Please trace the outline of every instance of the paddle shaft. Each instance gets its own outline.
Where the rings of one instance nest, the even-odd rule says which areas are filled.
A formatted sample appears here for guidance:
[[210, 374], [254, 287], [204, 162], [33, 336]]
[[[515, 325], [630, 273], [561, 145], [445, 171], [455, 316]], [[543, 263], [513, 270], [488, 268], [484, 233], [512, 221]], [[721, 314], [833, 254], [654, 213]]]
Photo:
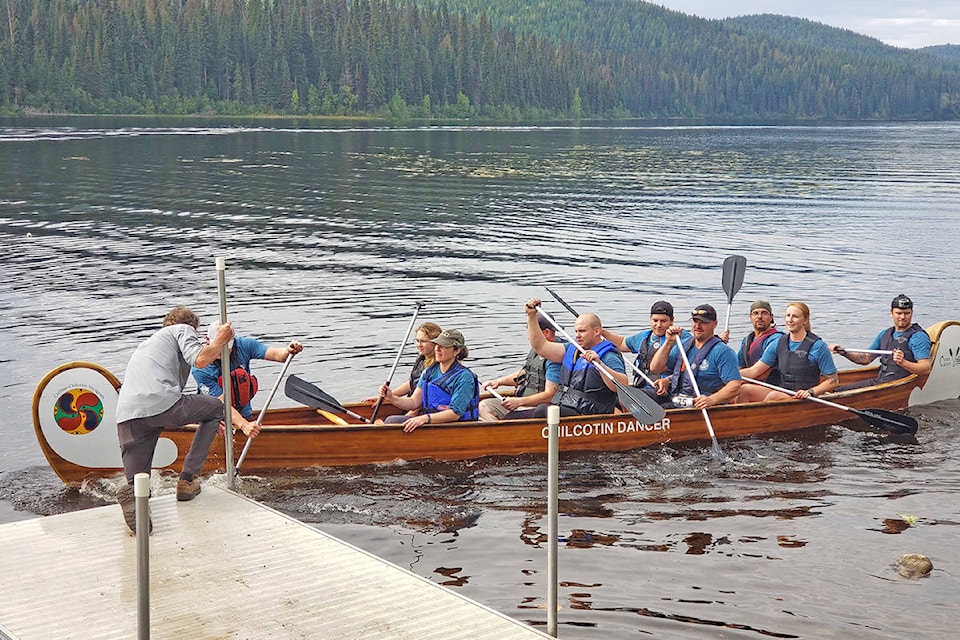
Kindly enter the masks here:
[[[271, 403], [296, 353], [290, 353], [285, 360], [281, 371], [268, 396], [264, 405], [260, 411], [256, 423], [257, 427], [261, 426], [267, 410]], [[254, 438], [248, 437], [240, 456], [234, 468], [238, 471], [242, 464], [252, 443]]]
[[[576, 317], [580, 317], [576, 310], [565, 301], [556, 293], [548, 287], [545, 287], [548, 292], [565, 308]], [[625, 363], [631, 367], [633, 371], [645, 380], [650, 386], [654, 386], [654, 382], [651, 378], [632, 362], [624, 359]]]
[[[417, 302], [413, 315], [408, 326], [404, 337], [400, 345], [386, 382], [387, 386], [391, 385], [394, 376], [399, 364], [405, 346], [413, 329], [416, 320], [423, 303]], [[383, 396], [379, 396], [374, 406], [371, 415], [370, 421], [373, 422], [376, 418], [383, 402]]]
[[839, 353], [853, 353], [879, 355], [892, 355], [894, 351], [890, 350], [859, 349], [841, 349]]
[[[681, 333], [677, 338], [677, 347], [683, 361], [684, 367], [696, 395], [700, 397], [701, 393], [695, 376], [690, 366], [689, 360], [683, 346]], [[722, 453], [715, 434], [712, 423], [706, 408], [702, 408], [701, 412], [705, 422], [712, 441], [714, 453], [721, 458]]]
[[[744, 381], [786, 394], [792, 397], [797, 392], [759, 380], [743, 377]], [[810, 395], [807, 399], [835, 408], [860, 414], [859, 410]]]

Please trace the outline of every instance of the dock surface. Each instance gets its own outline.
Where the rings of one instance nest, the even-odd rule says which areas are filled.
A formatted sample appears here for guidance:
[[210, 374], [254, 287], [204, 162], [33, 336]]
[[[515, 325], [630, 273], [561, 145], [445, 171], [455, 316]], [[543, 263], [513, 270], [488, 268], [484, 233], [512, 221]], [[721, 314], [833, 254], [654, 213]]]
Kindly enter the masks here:
[[[172, 494], [150, 498], [155, 533], [150, 537], [151, 638], [172, 640], [399, 639], [463, 638], [499, 640], [549, 638], [546, 634], [285, 515], [225, 489], [206, 485], [196, 500], [178, 503]], [[117, 504], [82, 511], [0, 525], [0, 638], [7, 640], [129, 640], [137, 637], [136, 538], [128, 533]]]

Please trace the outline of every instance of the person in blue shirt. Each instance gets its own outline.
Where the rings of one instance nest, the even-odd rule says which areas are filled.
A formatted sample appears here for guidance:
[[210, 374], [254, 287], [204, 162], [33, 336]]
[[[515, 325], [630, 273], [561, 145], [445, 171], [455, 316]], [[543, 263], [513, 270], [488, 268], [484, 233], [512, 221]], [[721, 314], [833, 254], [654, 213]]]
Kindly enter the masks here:
[[[556, 393], [560, 379], [561, 365], [545, 359], [531, 348], [522, 367], [510, 374], [481, 383], [481, 390], [496, 389], [501, 386], [511, 386], [516, 388], [514, 395], [500, 400], [496, 398], [488, 398], [481, 401], [479, 407], [479, 420], [484, 421], [497, 421], [507, 419], [519, 419], [533, 416], [532, 411], [539, 405], [550, 401]], [[556, 332], [545, 318], [540, 318], [539, 326], [546, 340], [550, 342], [556, 342]]]
[[403, 415], [386, 417], [385, 423], [403, 423], [404, 432], [411, 432], [425, 424], [472, 420], [478, 419], [479, 382], [475, 374], [459, 362], [467, 357], [468, 352], [462, 332], [455, 330], [444, 330], [430, 342], [435, 343], [435, 362], [424, 371], [412, 395], [408, 397], [395, 395], [387, 384], [381, 386], [380, 393], [384, 400], [405, 411], [419, 409], [421, 414], [412, 416]]
[[[691, 313], [691, 340], [677, 339], [683, 333], [681, 327], [674, 325], [667, 330], [667, 341], [656, 353], [651, 362], [651, 371], [661, 373], [667, 370], [669, 360], [674, 357], [676, 363], [670, 376], [655, 380], [655, 388], [658, 396], [666, 396], [672, 406], [687, 406], [671, 400], [676, 396], [690, 400], [693, 406], [700, 409], [729, 402], [738, 396], [742, 381], [737, 364], [737, 354], [716, 336], [717, 316], [715, 308], [708, 304], [700, 304]], [[685, 351], [701, 394], [696, 395], [679, 353], [681, 346]]]
[[[913, 301], [905, 295], [900, 294], [891, 301], [891, 315], [893, 319], [893, 326], [880, 332], [868, 348], [870, 350], [881, 350], [892, 351], [892, 354], [885, 354], [880, 357], [880, 365], [877, 378], [842, 386], [842, 390], [893, 381], [913, 374], [926, 375], [931, 371], [931, 352], [932, 344], [929, 335], [917, 324], [913, 322]], [[847, 353], [839, 343], [830, 346], [832, 352], [843, 356], [854, 363], [866, 365], [873, 361], [879, 354], [861, 353]]]
[[[250, 337], [236, 335], [227, 343], [230, 350], [230, 377], [233, 382], [231, 389], [231, 402], [245, 419], [250, 420], [253, 414], [252, 399], [257, 389], [251, 368], [251, 360], [256, 359], [284, 362], [289, 355], [300, 353], [304, 347], [299, 341], [291, 341], [286, 347], [268, 347], [258, 340]], [[199, 390], [203, 394], [223, 398], [221, 361], [218, 357], [215, 361], [204, 367], [192, 366], [191, 371]], [[220, 322], [212, 322], [207, 331], [207, 342], [211, 343], [220, 327]]]
[[[669, 302], [660, 300], [654, 303], [651, 308], [650, 315], [650, 327], [628, 337], [621, 336], [607, 329], [603, 329], [602, 333], [603, 337], [609, 340], [623, 353], [628, 352], [638, 354], [634, 365], [651, 379], [658, 377], [650, 372], [650, 361], [656, 352], [665, 341], [666, 331], [674, 323], [674, 308]], [[634, 371], [633, 376], [633, 386], [647, 390], [652, 390], [650, 384], [641, 376]], [[667, 371], [671, 371], [675, 365], [675, 359], [668, 360]], [[681, 339], [690, 339], [690, 334], [685, 331]], [[663, 376], [669, 377], [669, 373], [664, 373]], [[673, 355], [678, 358], [678, 353]]]
[[762, 394], [752, 391], [745, 393], [741, 391], [741, 401], [803, 399], [811, 396], [818, 397], [837, 388], [839, 378], [830, 350], [823, 340], [812, 332], [809, 307], [803, 302], [792, 302], [787, 305], [784, 320], [784, 326], [788, 333], [783, 335], [765, 351], [757, 363], [740, 371], [744, 378], [761, 379], [772, 367], [777, 367], [781, 378], [779, 386], [794, 392], [790, 395], [774, 390], [768, 390]]
[[[628, 385], [623, 358], [612, 342], [603, 338], [601, 321], [595, 313], [583, 313], [575, 320], [573, 337], [583, 353], [572, 344], [547, 341], [539, 325], [539, 308], [542, 301], [538, 298], [532, 298], [523, 305], [527, 318], [527, 334], [531, 347], [546, 360], [562, 365], [557, 391], [550, 403], [559, 406], [561, 416], [604, 414], [611, 413], [616, 409], [618, 398], [616, 383], [598, 371], [597, 367], [603, 367], [622, 384]], [[534, 417], [546, 417], [549, 404], [543, 403], [534, 410]]]

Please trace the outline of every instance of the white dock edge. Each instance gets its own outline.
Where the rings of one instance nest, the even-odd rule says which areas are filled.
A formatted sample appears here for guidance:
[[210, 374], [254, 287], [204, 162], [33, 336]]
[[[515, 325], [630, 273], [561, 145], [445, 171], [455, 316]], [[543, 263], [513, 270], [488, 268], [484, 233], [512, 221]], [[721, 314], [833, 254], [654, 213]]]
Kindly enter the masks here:
[[[226, 490], [204, 484], [203, 493], [191, 502], [178, 503], [173, 494], [150, 499], [155, 532], [151, 537], [151, 639], [162, 639], [322, 639], [326, 640], [463, 638], [501, 640], [550, 637], [542, 632], [267, 507]], [[136, 637], [137, 595], [135, 538], [128, 534], [117, 504], [78, 512], [0, 525], [0, 637], [9, 640], [127, 640]]]

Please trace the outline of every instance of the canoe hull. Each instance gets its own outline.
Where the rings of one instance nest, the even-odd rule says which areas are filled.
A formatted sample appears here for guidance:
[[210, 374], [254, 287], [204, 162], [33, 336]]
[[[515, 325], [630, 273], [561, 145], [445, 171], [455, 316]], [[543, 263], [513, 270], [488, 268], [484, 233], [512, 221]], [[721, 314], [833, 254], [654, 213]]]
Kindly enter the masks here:
[[[512, 455], [546, 452], [546, 421], [534, 419], [494, 423], [479, 422], [426, 425], [406, 434], [399, 425], [334, 424], [310, 408], [271, 409], [264, 418], [261, 435], [252, 443], [243, 466], [243, 474], [271, 474], [288, 470], [420, 460], [460, 460], [492, 455]], [[34, 398], [34, 422], [40, 444], [52, 468], [66, 484], [76, 485], [88, 478], [115, 475], [121, 470], [115, 423], [109, 421], [119, 383], [112, 374], [91, 363], [71, 363], [55, 370], [42, 381]], [[711, 441], [699, 409], [674, 409], [658, 424], [641, 424], [630, 413], [562, 418], [559, 443], [561, 451], [618, 451], [668, 443]], [[934, 369], [929, 376], [912, 376], [892, 383], [834, 394], [830, 400], [857, 409], [879, 408], [894, 410], [960, 395], [960, 323], [946, 321], [929, 329], [935, 341]], [[854, 414], [807, 400], [713, 407], [709, 410], [716, 436], [721, 439], [787, 431], [856, 419]], [[102, 424], [93, 432], [105, 430], [94, 445], [102, 456], [94, 459], [64, 448], [63, 440], [73, 447], [87, 436], [62, 437], [63, 425], [49, 425], [51, 398], [63, 398], [63, 390], [71, 385], [104, 394]], [[192, 426], [164, 431], [153, 465], [162, 471], [180, 470], [194, 433]], [[222, 471], [225, 467], [223, 439], [217, 436], [203, 472]], [[875, 367], [842, 372], [843, 383], [876, 376]], [[72, 372], [92, 372], [103, 378], [99, 387], [83, 378], [63, 380]], [[353, 404], [346, 407], [361, 415], [370, 416], [370, 404]], [[234, 451], [239, 452], [247, 438], [238, 432], [235, 436]], [[384, 405], [379, 415], [387, 415], [395, 409]]]

